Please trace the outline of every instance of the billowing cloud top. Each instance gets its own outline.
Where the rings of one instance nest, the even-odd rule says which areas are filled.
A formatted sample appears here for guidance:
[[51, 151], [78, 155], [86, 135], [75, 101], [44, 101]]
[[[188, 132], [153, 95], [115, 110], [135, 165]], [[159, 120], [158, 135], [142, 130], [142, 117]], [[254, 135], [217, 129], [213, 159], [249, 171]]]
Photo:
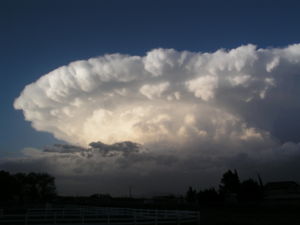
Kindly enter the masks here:
[[[76, 61], [61, 67], [43, 76], [35, 82], [26, 86], [20, 96], [15, 100], [14, 108], [23, 110], [26, 120], [30, 121], [35, 129], [52, 133], [57, 138], [78, 145], [86, 147], [89, 143], [99, 140], [106, 143], [111, 143], [129, 140], [145, 144], [150, 143], [157, 143], [163, 141], [172, 143], [196, 140], [206, 140], [221, 141], [225, 138], [237, 141], [260, 140], [269, 135], [270, 130], [266, 129], [271, 122], [265, 117], [266, 110], [262, 111], [268, 105], [272, 108], [277, 107], [280, 99], [288, 96], [290, 100], [279, 103], [288, 108], [300, 103], [294, 101], [297, 97], [290, 94], [292, 90], [287, 90], [288, 85], [294, 82], [300, 70], [300, 43], [283, 48], [258, 49], [253, 45], [249, 44], [230, 50], [221, 50], [211, 53], [191, 52], [185, 51], [179, 52], [172, 49], [155, 49], [149, 52], [144, 57], [118, 54], [112, 54], [86, 60]], [[262, 126], [258, 125], [262, 120], [266, 120]]]

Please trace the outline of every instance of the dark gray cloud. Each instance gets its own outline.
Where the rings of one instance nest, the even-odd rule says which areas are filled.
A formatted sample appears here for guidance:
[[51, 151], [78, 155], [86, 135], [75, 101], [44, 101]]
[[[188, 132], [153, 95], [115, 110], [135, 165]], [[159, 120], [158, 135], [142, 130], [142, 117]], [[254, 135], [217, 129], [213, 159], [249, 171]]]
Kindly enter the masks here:
[[78, 146], [76, 146], [65, 144], [54, 144], [53, 146], [49, 146], [45, 147], [43, 151], [45, 152], [62, 153], [70, 153], [81, 152], [86, 151], [86, 149]]
[[115, 143], [111, 145], [102, 143], [103, 142], [97, 141], [99, 142], [93, 142], [88, 145], [92, 148], [87, 150], [97, 151], [103, 155], [101, 156], [114, 156], [117, 154], [122, 154], [125, 156], [127, 156], [132, 153], [137, 153], [144, 150], [142, 145], [138, 144], [139, 143], [129, 142], [131, 141], [121, 142]]
[[[97, 192], [108, 193], [116, 195], [126, 195], [129, 186], [133, 186], [135, 195], [145, 195], [175, 193], [183, 193], [190, 184], [198, 188], [204, 188], [212, 186], [217, 187], [218, 183], [223, 172], [229, 169], [236, 168], [239, 172], [242, 179], [250, 177], [256, 178], [258, 172], [265, 182], [277, 180], [293, 180], [300, 181], [300, 176], [298, 172], [300, 168], [298, 161], [300, 160], [300, 144], [289, 142], [282, 145], [273, 146], [268, 150], [257, 149], [249, 154], [249, 150], [237, 151], [229, 155], [221, 155], [211, 151], [216, 147], [208, 146], [201, 154], [191, 150], [188, 154], [181, 155], [177, 152], [171, 149], [164, 151], [150, 151], [138, 143], [125, 142], [110, 145], [106, 145], [102, 143], [93, 143], [90, 148], [84, 149], [80, 147], [64, 145], [47, 146], [44, 150], [30, 149], [23, 150], [24, 155], [18, 158], [2, 159], [0, 163], [0, 168], [15, 172], [26, 172], [35, 171], [52, 173], [57, 179], [58, 189], [61, 194], [89, 194]], [[134, 151], [128, 151], [128, 146], [133, 146]], [[248, 146], [244, 145], [245, 148], [259, 147], [252, 145]], [[128, 152], [125, 154], [119, 153], [123, 149]]]

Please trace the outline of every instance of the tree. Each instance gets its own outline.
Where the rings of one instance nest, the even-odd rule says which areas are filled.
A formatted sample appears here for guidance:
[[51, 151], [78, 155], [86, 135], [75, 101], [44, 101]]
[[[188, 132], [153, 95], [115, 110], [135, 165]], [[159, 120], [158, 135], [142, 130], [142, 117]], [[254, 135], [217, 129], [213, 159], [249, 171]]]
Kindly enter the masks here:
[[219, 185], [220, 190], [220, 194], [224, 195], [229, 194], [237, 194], [239, 191], [240, 186], [240, 182], [238, 174], [236, 170], [235, 169], [233, 173], [231, 170], [228, 170], [228, 171], [224, 173], [222, 177], [220, 187]]
[[44, 173], [31, 173], [27, 174], [23, 173], [18, 173], [13, 175], [8, 172], [4, 171], [0, 171], [0, 202], [18, 201], [21, 202], [27, 201], [27, 200], [35, 202], [45, 202], [51, 200], [56, 195], [55, 178], [48, 174]]
[[56, 195], [55, 178], [45, 173], [30, 173], [26, 176], [25, 181], [22, 185], [25, 185], [24, 190], [25, 188], [25, 193], [29, 198], [32, 201], [40, 201], [45, 202], [51, 199]]
[[17, 188], [16, 194], [18, 198], [18, 199], [22, 204], [25, 200], [26, 190], [26, 181], [25, 183], [27, 175], [24, 173], [18, 173], [14, 175], [14, 176], [16, 180], [17, 187], [16, 190]]
[[188, 190], [186, 194], [186, 201], [189, 202], [195, 202], [197, 199], [197, 194], [196, 190], [195, 190], [190, 186], [188, 189]]
[[8, 172], [4, 171], [0, 171], [0, 202], [6, 202], [11, 200], [14, 198], [16, 191], [16, 181], [14, 177]]
[[256, 201], [262, 199], [263, 195], [263, 191], [259, 184], [254, 180], [250, 178], [250, 179], [247, 180], [242, 182], [240, 187], [239, 196], [239, 200], [244, 201]]
[[211, 188], [207, 189], [204, 190], [200, 191], [199, 190], [198, 197], [199, 203], [211, 203], [216, 202], [220, 200], [218, 192], [214, 189], [216, 188]]

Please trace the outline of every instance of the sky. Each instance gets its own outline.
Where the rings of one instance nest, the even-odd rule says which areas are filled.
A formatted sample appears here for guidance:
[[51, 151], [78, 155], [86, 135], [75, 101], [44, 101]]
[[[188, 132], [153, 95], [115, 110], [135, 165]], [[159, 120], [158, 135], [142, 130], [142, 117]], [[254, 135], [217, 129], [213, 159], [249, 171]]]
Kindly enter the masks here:
[[5, 0], [0, 2], [0, 59], [1, 65], [0, 112], [1, 120], [0, 141], [0, 168], [14, 172], [42, 171], [53, 174], [56, 178], [59, 194], [89, 194], [97, 192], [110, 192], [117, 195], [126, 194], [128, 187], [132, 186], [135, 194], [183, 193], [190, 185], [201, 188], [217, 185], [224, 170], [236, 168], [245, 179], [260, 173], [265, 181], [282, 180], [300, 180], [298, 163], [300, 159], [300, 103], [298, 98], [300, 91], [300, 44], [299, 16], [300, 4], [296, 1], [145, 1], [47, 1], [23, 1]]

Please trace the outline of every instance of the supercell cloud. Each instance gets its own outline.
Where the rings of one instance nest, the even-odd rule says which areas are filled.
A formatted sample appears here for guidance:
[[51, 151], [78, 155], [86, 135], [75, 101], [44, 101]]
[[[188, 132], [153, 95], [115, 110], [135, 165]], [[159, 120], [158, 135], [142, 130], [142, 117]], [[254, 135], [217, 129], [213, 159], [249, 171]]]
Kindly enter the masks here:
[[[238, 162], [232, 159], [240, 155], [260, 159], [273, 159], [280, 155], [291, 155], [298, 154], [300, 137], [295, 134], [300, 132], [300, 125], [297, 119], [300, 112], [300, 103], [298, 99], [300, 92], [300, 44], [291, 45], [285, 48], [274, 48], [260, 49], [250, 44], [229, 50], [221, 49], [211, 53], [180, 51], [172, 49], [155, 49], [148, 52], [143, 56], [134, 56], [119, 54], [108, 54], [100, 57], [77, 61], [61, 67], [43, 76], [35, 82], [26, 86], [14, 103], [15, 109], [22, 110], [26, 120], [31, 122], [35, 130], [50, 132], [57, 138], [75, 146], [54, 146], [43, 151], [39, 157], [63, 155], [83, 155], [84, 159], [97, 158], [96, 163], [102, 158], [119, 158], [112, 164], [132, 166], [140, 160], [144, 162], [148, 160], [153, 164], [161, 164], [162, 159], [170, 162], [170, 169], [177, 162], [173, 170], [182, 171], [199, 167], [193, 160], [198, 159], [202, 170], [226, 167], [228, 163]], [[114, 151], [110, 151], [113, 145]]]
[[[166, 141], [182, 141], [188, 138], [205, 139], [220, 139], [224, 135], [241, 140], [262, 138], [266, 133], [257, 128], [247, 117], [248, 112], [243, 112], [243, 107], [255, 114], [259, 119], [261, 111], [256, 108], [268, 104], [272, 106], [276, 103], [289, 92], [284, 85], [288, 82], [292, 83], [299, 79], [294, 77], [300, 69], [300, 45], [294, 45], [281, 49], [258, 49], [253, 45], [246, 45], [227, 51], [222, 49], [212, 53], [191, 52], [185, 51], [181, 52], [171, 49], [157, 49], [147, 52], [145, 56], [133, 56], [118, 54], [105, 55], [101, 57], [73, 62], [66, 66], [61, 67], [43, 76], [35, 82], [26, 86], [18, 99], [14, 102], [14, 107], [23, 111], [26, 120], [31, 121], [34, 128], [40, 131], [46, 131], [51, 133], [57, 138], [76, 145], [86, 146], [91, 142], [100, 140], [105, 143], [111, 143], [129, 140], [144, 143]], [[290, 108], [289, 104], [300, 104], [299, 102], [280, 102]]]

